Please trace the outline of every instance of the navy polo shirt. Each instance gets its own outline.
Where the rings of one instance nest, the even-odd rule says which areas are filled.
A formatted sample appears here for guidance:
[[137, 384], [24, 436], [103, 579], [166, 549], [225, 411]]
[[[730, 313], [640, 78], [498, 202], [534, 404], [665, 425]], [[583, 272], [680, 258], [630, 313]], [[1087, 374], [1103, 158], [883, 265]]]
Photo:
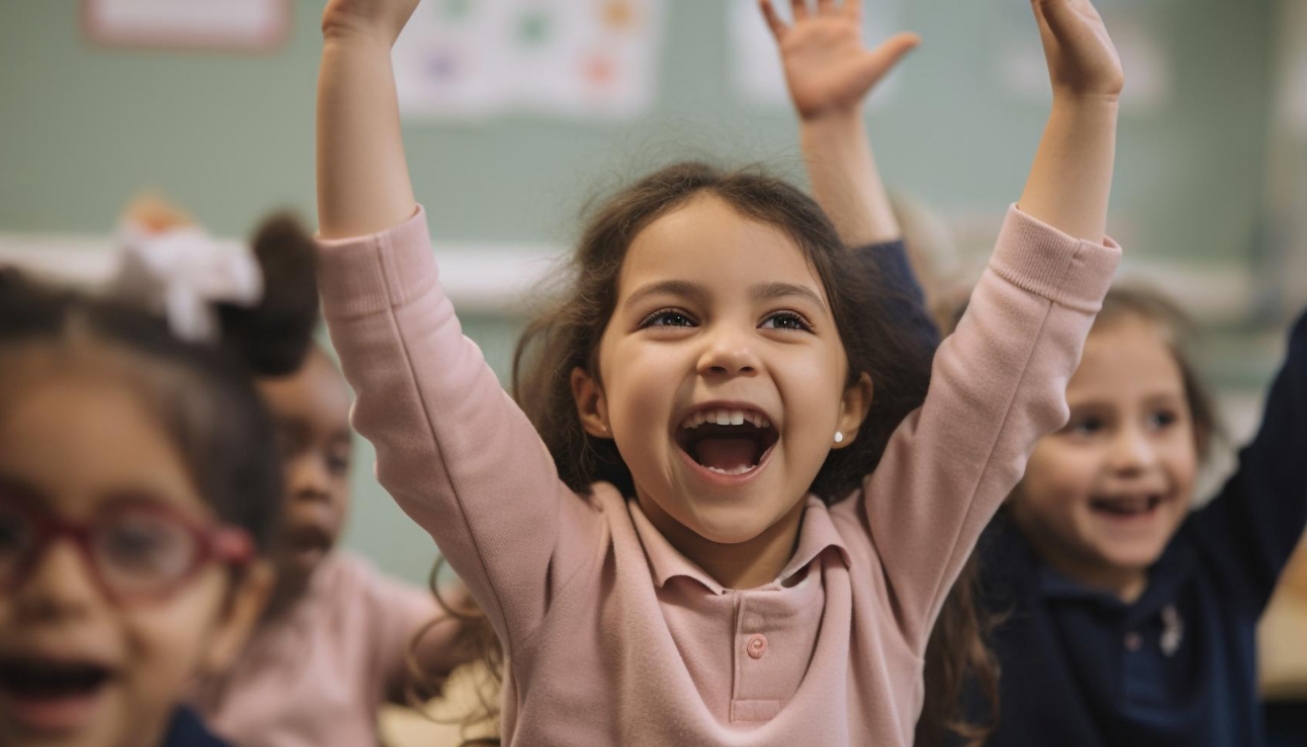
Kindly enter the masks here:
[[228, 743], [219, 739], [209, 732], [197, 714], [186, 707], [179, 707], [175, 713], [166, 736], [162, 743], [161, 747], [231, 747]]
[[1001, 666], [999, 726], [989, 746], [1117, 747], [1121, 745], [1255, 747], [1266, 744], [1256, 670], [1255, 628], [1279, 577], [1307, 524], [1307, 314], [1292, 328], [1287, 359], [1270, 390], [1263, 423], [1253, 442], [1240, 452], [1237, 470], [1211, 503], [1189, 515], [1150, 572], [1146, 591], [1130, 604], [1067, 579], [1040, 561], [1019, 531], [1002, 514], [990, 525], [980, 543], [983, 602], [989, 612], [1007, 615], [992, 640]]

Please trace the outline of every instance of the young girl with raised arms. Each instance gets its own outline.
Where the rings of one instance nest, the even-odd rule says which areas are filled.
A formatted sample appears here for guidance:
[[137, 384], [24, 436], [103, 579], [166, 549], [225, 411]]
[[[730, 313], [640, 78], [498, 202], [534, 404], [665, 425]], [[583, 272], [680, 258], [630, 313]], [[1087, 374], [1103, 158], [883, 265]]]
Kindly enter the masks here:
[[1035, 1], [1056, 101], [1025, 192], [1008, 217], [989, 267], [957, 332], [940, 347], [925, 402], [912, 403], [883, 353], [901, 332], [875, 298], [860, 293], [840, 237], [814, 203], [790, 186], [762, 176], [681, 164], [655, 173], [613, 197], [586, 231], [576, 257], [575, 292], [536, 328], [532, 373], [514, 405], [461, 329], [440, 286], [423, 214], [413, 197], [404, 159], [389, 53], [416, 0], [331, 0], [325, 13], [319, 108], [320, 281], [326, 317], [347, 377], [358, 393], [354, 425], [377, 445], [379, 478], [405, 510], [432, 534], [496, 629], [508, 655], [502, 724], [505, 742], [527, 744], [910, 744], [922, 697], [921, 657], [938, 607], [985, 524], [1019, 478], [1031, 445], [1065, 420], [1064, 389], [1120, 254], [1104, 237], [1121, 69], [1100, 19], [1086, 0]]
[[[1216, 413], [1187, 355], [1188, 324], [1177, 307], [1151, 291], [1123, 288], [1110, 291], [1067, 390], [1071, 422], [1039, 442], [1006, 508], [986, 532], [978, 550], [984, 614], [1001, 621], [992, 637], [1001, 673], [1000, 717], [988, 745], [1062, 744], [1077, 747], [1140, 744], [1194, 747], [1267, 743], [1256, 672], [1255, 629], [1307, 519], [1307, 317], [1299, 318], [1290, 335], [1287, 360], [1268, 394], [1263, 422], [1255, 439], [1240, 452], [1237, 469], [1210, 503], [1191, 513], [1197, 475], [1218, 429]], [[972, 723], [992, 720], [977, 698], [969, 704]]]
[[[253, 385], [254, 374], [284, 374], [298, 367], [310, 342], [317, 306], [311, 241], [302, 232], [296, 242], [266, 240], [291, 230], [280, 221], [268, 227], [255, 244], [261, 266], [158, 254], [129, 264], [131, 301], [47, 288], [8, 270], [0, 270], [0, 746], [9, 747], [205, 747], [222, 745], [181, 702], [191, 680], [229, 665], [260, 615], [272, 585], [271, 549], [280, 511], [281, 477], [273, 424]], [[162, 270], [171, 267], [201, 268], [187, 277], [173, 277]], [[146, 289], [159, 307], [146, 309], [138, 301]]]

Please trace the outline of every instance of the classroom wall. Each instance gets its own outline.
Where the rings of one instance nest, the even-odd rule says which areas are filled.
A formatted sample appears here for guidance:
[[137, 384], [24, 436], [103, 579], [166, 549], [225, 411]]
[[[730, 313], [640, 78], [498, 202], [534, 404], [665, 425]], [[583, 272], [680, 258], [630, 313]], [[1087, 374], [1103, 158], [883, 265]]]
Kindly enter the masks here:
[[[91, 47], [79, 32], [76, 0], [5, 0], [0, 3], [0, 232], [104, 233], [132, 192], [153, 186], [189, 208], [218, 234], [241, 234], [271, 207], [290, 206], [313, 218], [313, 105], [322, 0], [295, 0], [294, 32], [284, 49], [265, 54], [175, 53]], [[728, 78], [726, 8], [719, 0], [668, 0], [667, 39], [656, 109], [636, 122], [579, 122], [531, 116], [453, 125], [411, 124], [405, 133], [416, 191], [440, 240], [567, 245], [585, 199], [657, 165], [687, 157], [711, 157], [730, 163], [764, 161], [784, 174], [801, 177], [789, 111], [745, 104], [735, 97]], [[1102, 0], [1106, 13], [1127, 13], [1153, 32], [1173, 71], [1168, 101], [1155, 109], [1129, 110], [1122, 116], [1113, 230], [1128, 239], [1133, 256], [1243, 273], [1256, 253], [1264, 193], [1271, 58], [1271, 0], [1158, 0], [1145, 6], [1132, 0]], [[1010, 40], [1035, 32], [1025, 0], [900, 0], [902, 27], [922, 33], [926, 43], [910, 60], [889, 103], [871, 113], [870, 122], [885, 177], [896, 188], [925, 199], [946, 216], [996, 216], [1018, 195], [1046, 113], [1046, 100], [1012, 97], [997, 81], [997, 61]], [[434, 549], [371, 480], [372, 452], [360, 443], [356, 511], [347, 542], [395, 573], [419, 580], [430, 563]], [[503, 375], [516, 321], [482, 315], [466, 319], [468, 329]]]

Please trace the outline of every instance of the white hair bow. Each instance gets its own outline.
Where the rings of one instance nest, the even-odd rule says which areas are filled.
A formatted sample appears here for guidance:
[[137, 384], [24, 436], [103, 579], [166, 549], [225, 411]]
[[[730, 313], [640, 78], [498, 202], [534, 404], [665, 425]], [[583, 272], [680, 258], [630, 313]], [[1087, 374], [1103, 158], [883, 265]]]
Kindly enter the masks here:
[[110, 286], [114, 293], [145, 303], [156, 312], [165, 314], [174, 335], [191, 342], [214, 342], [219, 338], [220, 328], [214, 304], [221, 303], [250, 307], [260, 302], [264, 292], [262, 271], [250, 248], [239, 242], [216, 239], [197, 226], [185, 226], [151, 233], [130, 220], [119, 226], [119, 241], [122, 253], [118, 272]]

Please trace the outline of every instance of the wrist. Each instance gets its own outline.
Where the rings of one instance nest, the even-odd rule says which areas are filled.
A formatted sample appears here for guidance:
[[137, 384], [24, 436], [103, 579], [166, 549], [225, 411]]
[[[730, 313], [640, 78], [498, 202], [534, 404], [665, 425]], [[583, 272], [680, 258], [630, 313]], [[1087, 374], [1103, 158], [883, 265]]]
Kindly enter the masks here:
[[857, 142], [867, 138], [864, 122], [858, 110], [843, 110], [841, 111], [830, 111], [818, 116], [800, 117], [799, 124], [801, 137], [805, 140], [828, 144]]
[[389, 56], [395, 40], [395, 36], [390, 36], [378, 29], [362, 28], [358, 26], [343, 22], [324, 21], [322, 27], [322, 33], [324, 45], [382, 49]]
[[1053, 87], [1053, 105], [1055, 109], [1093, 111], [1114, 113], [1119, 109], [1120, 97], [1120, 92], [1100, 92], [1078, 91], [1068, 88]]

